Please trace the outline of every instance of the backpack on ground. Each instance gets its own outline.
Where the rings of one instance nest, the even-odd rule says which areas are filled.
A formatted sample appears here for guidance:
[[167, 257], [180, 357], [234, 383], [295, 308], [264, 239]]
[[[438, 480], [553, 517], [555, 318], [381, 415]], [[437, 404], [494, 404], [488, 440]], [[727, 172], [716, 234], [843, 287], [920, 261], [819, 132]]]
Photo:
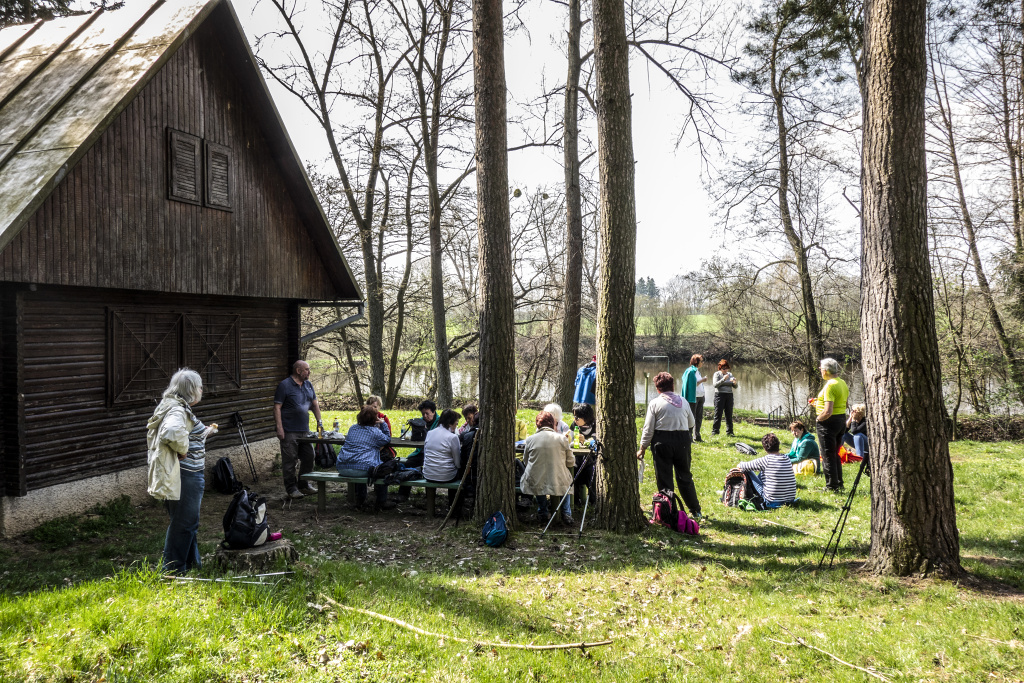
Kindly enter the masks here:
[[483, 541], [487, 546], [494, 547], [499, 547], [504, 543], [507, 538], [508, 533], [507, 526], [507, 521], [504, 515], [501, 511], [497, 511], [484, 523], [482, 531], [482, 537]]
[[212, 472], [212, 484], [215, 491], [224, 494], [235, 494], [243, 488], [242, 484], [235, 475], [230, 459], [227, 457], [220, 457], [216, 463]]
[[367, 475], [367, 484], [372, 484], [379, 479], [387, 479], [389, 475], [403, 469], [403, 465], [396, 459], [391, 459], [383, 462], [375, 467], [368, 470]]
[[735, 468], [727, 473], [721, 498], [722, 503], [730, 507], [738, 507], [739, 501], [749, 499], [753, 487], [743, 471]]
[[682, 508], [681, 500], [673, 490], [664, 489], [654, 494], [652, 503], [653, 507], [653, 518], [650, 523], [667, 527], [677, 532], [692, 535], [699, 535], [699, 526], [696, 521], [690, 518]]
[[734, 445], [737, 451], [744, 455], [751, 456], [757, 456], [757, 450], [749, 445], [747, 444], [737, 442]]
[[428, 430], [427, 422], [421, 418], [413, 418], [407, 421], [411, 432], [411, 440], [416, 441], [425, 441]]
[[337, 460], [337, 456], [332, 446], [324, 443], [317, 443], [314, 448], [315, 466], [321, 469], [328, 469], [336, 466]]
[[244, 488], [235, 494], [223, 518], [223, 525], [225, 536], [222, 546], [231, 549], [245, 549], [259, 546], [265, 543], [269, 534], [269, 522], [266, 515], [266, 500], [257, 494], [253, 494]]

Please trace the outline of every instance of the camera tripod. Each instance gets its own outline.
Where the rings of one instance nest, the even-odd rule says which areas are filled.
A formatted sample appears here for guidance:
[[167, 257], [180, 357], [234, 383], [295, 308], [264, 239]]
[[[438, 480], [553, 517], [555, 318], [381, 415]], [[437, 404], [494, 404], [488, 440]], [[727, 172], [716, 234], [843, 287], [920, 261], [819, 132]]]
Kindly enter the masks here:
[[[595, 437], [589, 452], [585, 454], [584, 461], [578, 466], [577, 471], [571, 483], [549, 519], [540, 535], [541, 539], [547, 531], [556, 516], [560, 511], [569, 494], [574, 488], [581, 473], [587, 470], [587, 466], [593, 462], [596, 466], [596, 459], [598, 454], [602, 447], [601, 442]], [[585, 501], [584, 508], [578, 533], [578, 539], [581, 539], [588, 509], [590, 496], [589, 491]]]
[[[839, 547], [841, 537], [847, 521], [855, 494], [861, 477], [868, 462], [866, 457], [861, 463], [851, 488], [832, 533], [818, 566], [819, 570], [823, 567], [826, 557], [829, 557], [829, 568], [833, 567], [833, 563]], [[831, 557], [829, 555], [831, 549]]]

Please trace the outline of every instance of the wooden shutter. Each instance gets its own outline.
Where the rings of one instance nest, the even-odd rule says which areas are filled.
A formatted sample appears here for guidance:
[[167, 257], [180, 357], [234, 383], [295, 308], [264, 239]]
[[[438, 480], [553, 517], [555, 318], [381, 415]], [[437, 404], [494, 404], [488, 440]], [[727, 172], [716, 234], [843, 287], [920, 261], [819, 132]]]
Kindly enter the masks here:
[[201, 204], [201, 159], [200, 138], [195, 136], [168, 128], [168, 198], [175, 200], [195, 204]]
[[232, 195], [233, 171], [231, 150], [227, 147], [215, 143], [205, 142], [205, 205], [209, 207], [228, 211], [232, 210]]
[[108, 310], [110, 362], [108, 368], [110, 375], [108, 384], [110, 404], [147, 400], [158, 398], [179, 366], [181, 358], [181, 335], [182, 317], [181, 313], [138, 310]]
[[228, 314], [185, 314], [183, 340], [184, 364], [198, 372], [203, 380], [204, 391], [209, 394], [238, 391], [241, 387], [240, 315]]

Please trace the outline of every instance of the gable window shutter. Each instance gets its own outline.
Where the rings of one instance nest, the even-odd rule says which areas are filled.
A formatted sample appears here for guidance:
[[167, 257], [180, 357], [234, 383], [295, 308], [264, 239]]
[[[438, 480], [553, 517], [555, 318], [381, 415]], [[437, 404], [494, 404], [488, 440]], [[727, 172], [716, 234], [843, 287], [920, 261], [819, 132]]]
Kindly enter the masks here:
[[201, 153], [199, 137], [168, 128], [168, 197], [175, 200], [195, 204], [201, 204]]
[[209, 207], [228, 211], [232, 210], [232, 193], [233, 173], [232, 156], [230, 148], [216, 143], [205, 142], [205, 204]]

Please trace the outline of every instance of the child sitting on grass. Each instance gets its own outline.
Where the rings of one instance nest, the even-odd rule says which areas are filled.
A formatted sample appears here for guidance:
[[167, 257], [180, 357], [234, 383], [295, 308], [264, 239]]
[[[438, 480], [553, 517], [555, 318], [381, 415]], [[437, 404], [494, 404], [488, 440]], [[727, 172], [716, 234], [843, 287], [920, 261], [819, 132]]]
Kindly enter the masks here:
[[[766, 508], [775, 508], [795, 500], [796, 482], [789, 457], [785, 454], [780, 453], [780, 441], [774, 433], [768, 433], [762, 439], [762, 445], [766, 451], [766, 455], [751, 461], [739, 463], [736, 468], [745, 472], [756, 491], [764, 501]], [[745, 509], [755, 509], [752, 503], [748, 502], [747, 506], [740, 505]]]

